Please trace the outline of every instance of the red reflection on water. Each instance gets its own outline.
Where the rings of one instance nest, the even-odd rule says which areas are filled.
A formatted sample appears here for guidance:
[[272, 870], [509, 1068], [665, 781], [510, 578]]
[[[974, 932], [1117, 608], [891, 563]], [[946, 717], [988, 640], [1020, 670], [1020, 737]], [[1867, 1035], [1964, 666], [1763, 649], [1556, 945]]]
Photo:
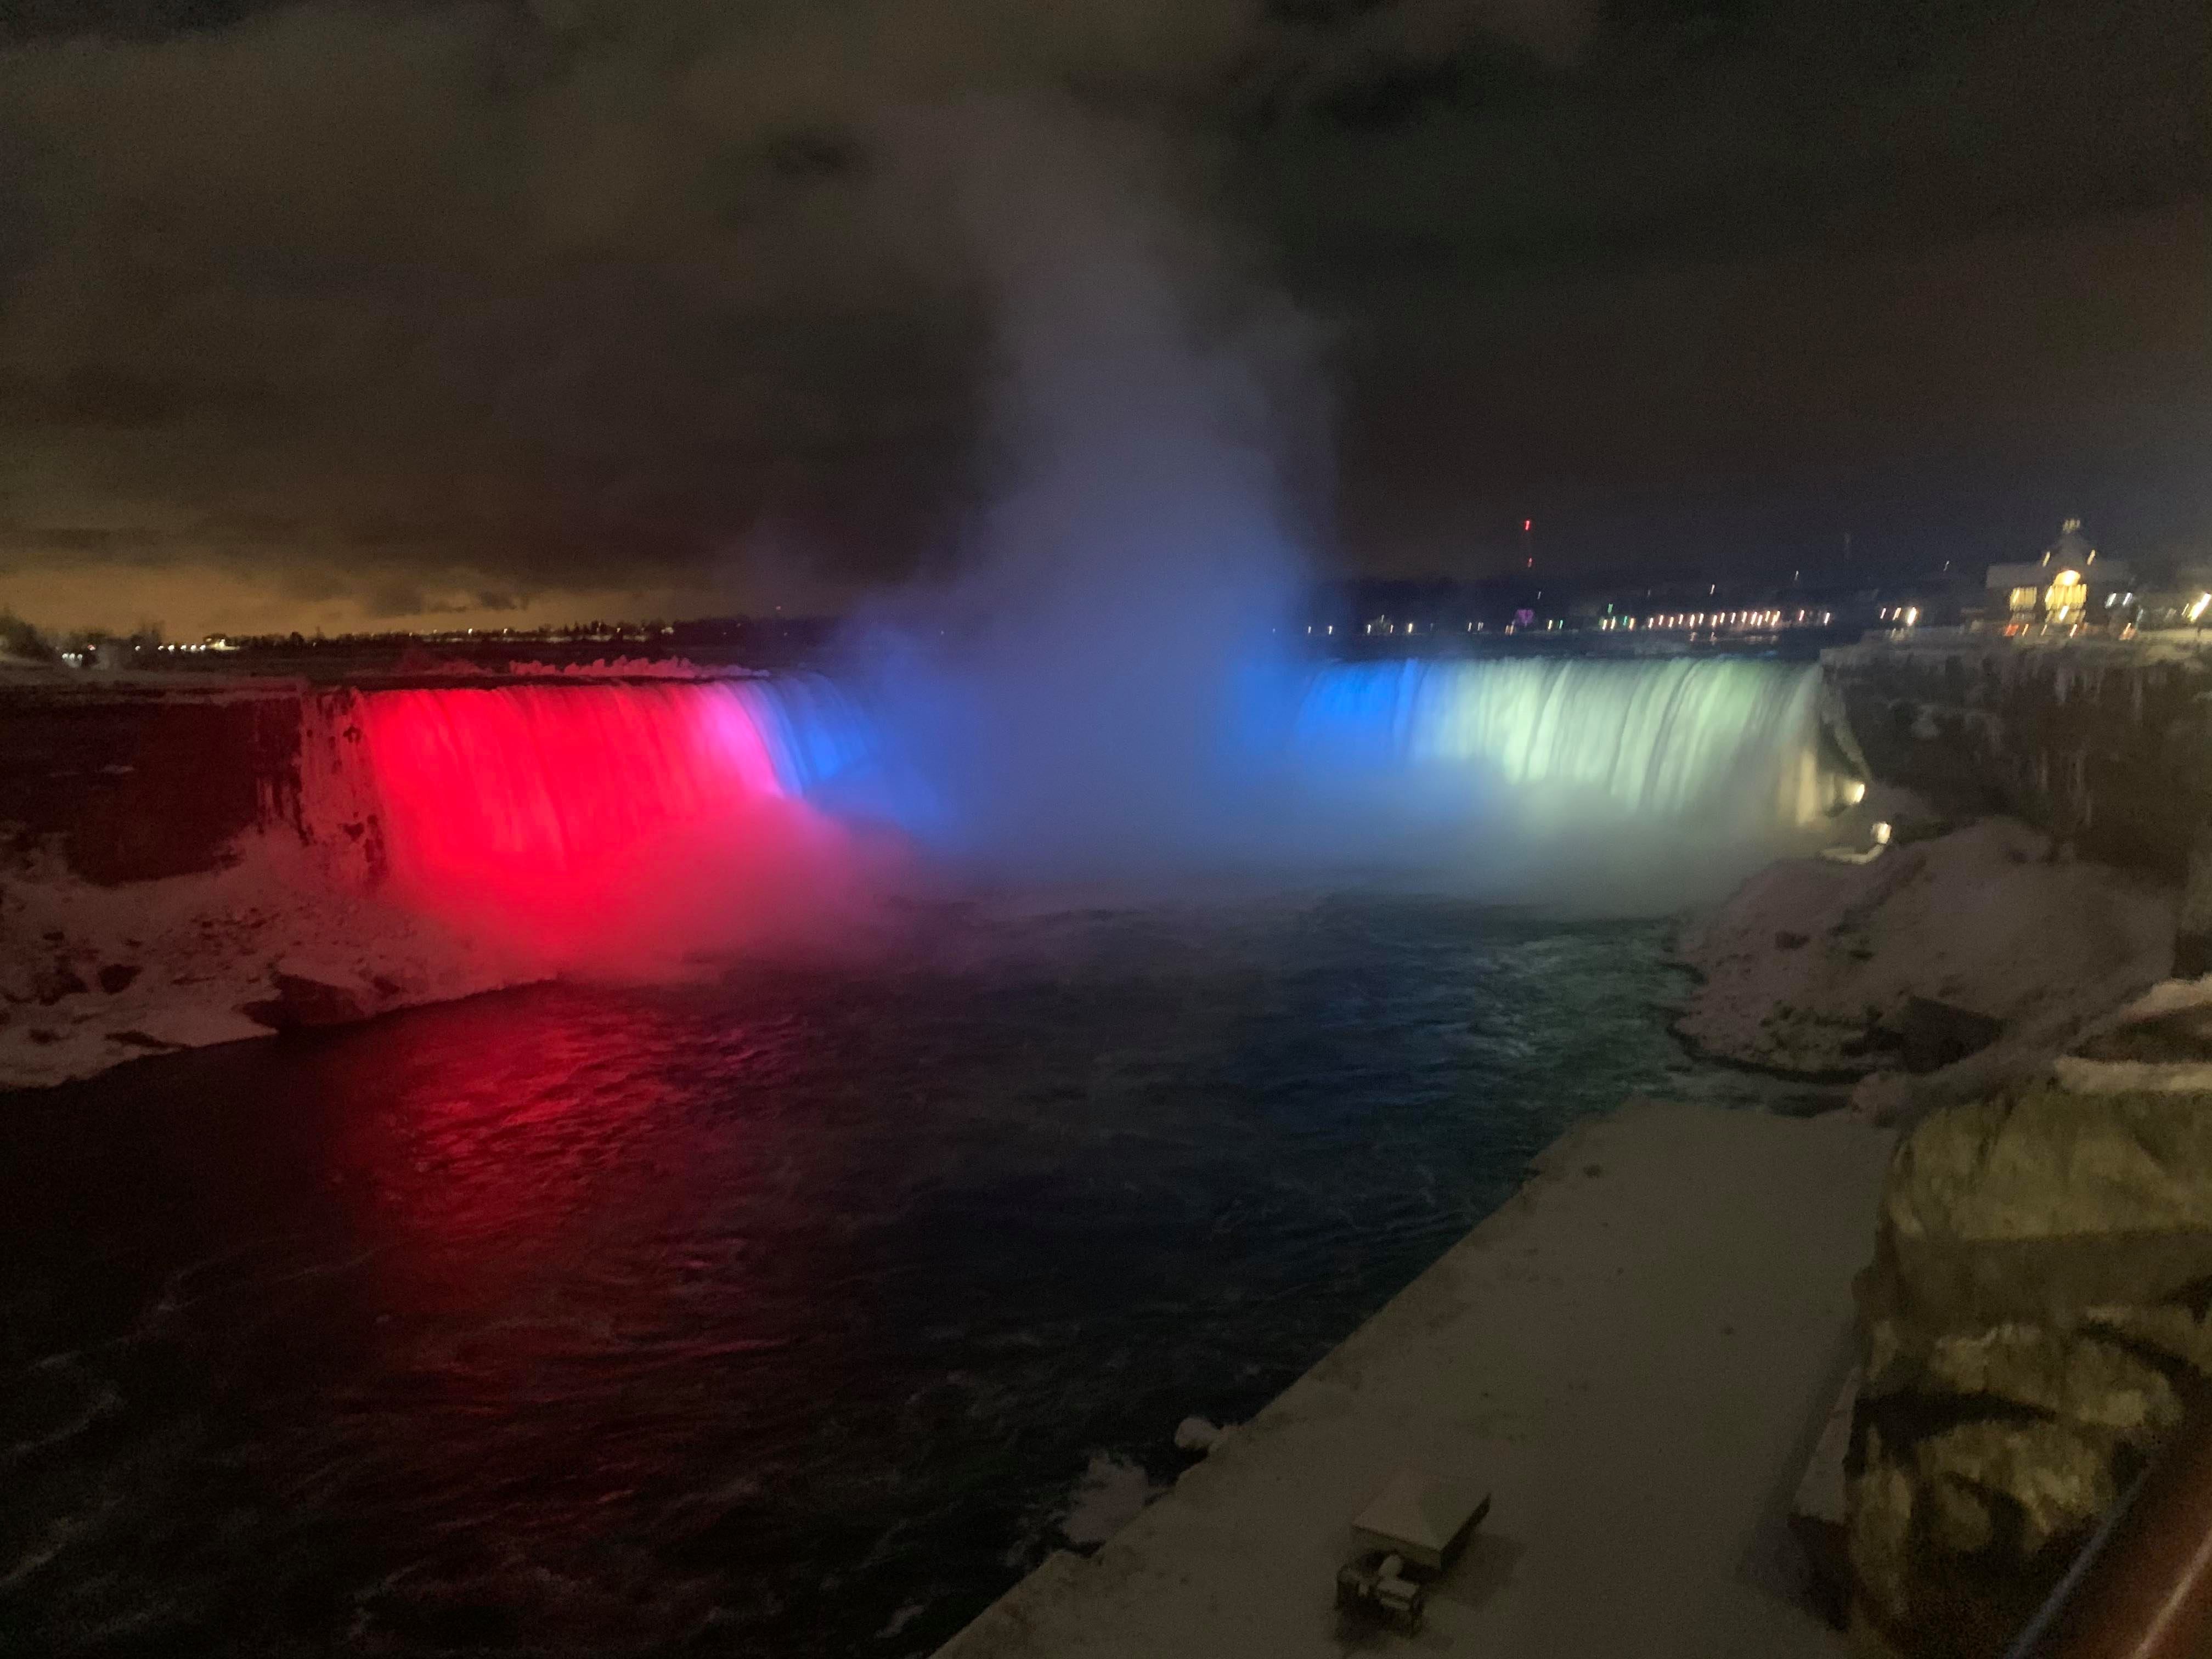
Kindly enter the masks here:
[[357, 702], [362, 756], [378, 802], [392, 890], [404, 902], [556, 964], [617, 965], [729, 942], [766, 927], [790, 927], [844, 880], [849, 850], [840, 830], [785, 789], [748, 687], [682, 683], [375, 692]]
[[404, 1038], [340, 1074], [346, 1192], [386, 1307], [411, 1316], [526, 1321], [529, 1303], [563, 1274], [604, 1291], [612, 1250], [632, 1277], [622, 1291], [648, 1302], [661, 1277], [654, 1264], [655, 1243], [669, 1235], [668, 1214], [698, 1201], [692, 1181], [710, 1165], [726, 1181], [729, 1149], [689, 1128], [685, 1110], [704, 1073], [723, 1085], [746, 1074], [743, 1036], [722, 1033], [712, 1053], [701, 1054], [682, 1015], [646, 992], [548, 990], [448, 1006], [410, 1016]]

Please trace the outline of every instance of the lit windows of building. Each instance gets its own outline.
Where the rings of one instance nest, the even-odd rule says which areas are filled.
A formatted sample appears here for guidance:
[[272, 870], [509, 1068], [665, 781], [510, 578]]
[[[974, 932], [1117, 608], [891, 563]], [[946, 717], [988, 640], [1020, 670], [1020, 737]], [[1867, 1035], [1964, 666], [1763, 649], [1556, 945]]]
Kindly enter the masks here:
[[2097, 550], [2088, 544], [2077, 518], [2065, 520], [2057, 541], [2035, 561], [1990, 566], [1984, 615], [2006, 623], [2008, 631], [2017, 632], [2046, 623], [2076, 628], [2087, 622], [2114, 626], [2130, 620], [2120, 614], [2134, 586], [2134, 574], [2124, 562], [2099, 558]]
[[2055, 623], [2075, 619], [2087, 607], [2089, 590], [2081, 572], [2069, 568], [2060, 571], [2044, 592], [2045, 618]]

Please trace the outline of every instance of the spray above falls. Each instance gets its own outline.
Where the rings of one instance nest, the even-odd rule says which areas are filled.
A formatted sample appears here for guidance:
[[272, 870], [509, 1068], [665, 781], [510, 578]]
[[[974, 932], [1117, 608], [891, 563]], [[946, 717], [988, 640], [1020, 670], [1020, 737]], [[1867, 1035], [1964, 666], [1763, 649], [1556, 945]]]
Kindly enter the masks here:
[[994, 339], [978, 502], [963, 523], [957, 574], [878, 605], [854, 629], [851, 672], [866, 690], [903, 785], [893, 809], [943, 851], [1000, 868], [1064, 874], [1155, 866], [1233, 846], [1250, 817], [1251, 705], [1283, 667], [1278, 652], [1301, 580], [1311, 506], [1285, 483], [1311, 419], [1287, 309], [1256, 293], [1188, 216], [1171, 209], [1157, 156], [1129, 132], [1054, 105], [1025, 100], [969, 107], [897, 134], [915, 189], [942, 196], [959, 224]]

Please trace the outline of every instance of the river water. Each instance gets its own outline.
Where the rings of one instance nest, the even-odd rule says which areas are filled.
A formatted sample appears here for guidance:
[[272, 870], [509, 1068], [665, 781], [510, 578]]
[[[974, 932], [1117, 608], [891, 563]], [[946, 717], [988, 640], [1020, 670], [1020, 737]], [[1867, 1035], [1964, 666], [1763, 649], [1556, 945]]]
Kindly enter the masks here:
[[1665, 1034], [1666, 1008], [1684, 989], [1654, 922], [1567, 923], [1463, 902], [1364, 893], [1089, 908], [945, 903], [915, 918], [908, 945], [869, 961], [748, 969], [673, 989], [552, 984], [324, 1032], [143, 1061], [86, 1084], [0, 1099], [0, 1647], [19, 1654], [927, 1653], [1053, 1548], [1095, 1537], [1183, 1463], [1170, 1440], [1185, 1414], [1251, 1415], [1511, 1191], [1529, 1158], [1572, 1121], [1639, 1090], [1773, 1105], [1771, 1085], [1691, 1062]]

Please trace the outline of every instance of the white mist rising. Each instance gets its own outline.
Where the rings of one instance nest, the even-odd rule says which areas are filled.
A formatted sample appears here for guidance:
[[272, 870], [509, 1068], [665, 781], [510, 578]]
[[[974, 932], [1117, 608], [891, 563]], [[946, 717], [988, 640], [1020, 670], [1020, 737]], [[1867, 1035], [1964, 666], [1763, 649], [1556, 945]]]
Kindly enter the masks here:
[[998, 869], [1054, 876], [1116, 873], [1231, 858], [1250, 834], [1254, 702], [1278, 670], [1303, 568], [1303, 526], [1285, 479], [1301, 400], [1273, 370], [1296, 356], [1254, 347], [1297, 332], [1254, 328], [1268, 312], [1151, 181], [1150, 156], [1139, 139], [1059, 106], [1023, 101], [981, 106], [908, 124], [896, 137], [916, 188], [943, 187], [955, 207], [993, 312], [994, 371], [981, 492], [953, 580], [884, 603], [857, 627], [854, 655], [874, 689], [890, 753], [927, 804], [900, 813], [949, 852]]

